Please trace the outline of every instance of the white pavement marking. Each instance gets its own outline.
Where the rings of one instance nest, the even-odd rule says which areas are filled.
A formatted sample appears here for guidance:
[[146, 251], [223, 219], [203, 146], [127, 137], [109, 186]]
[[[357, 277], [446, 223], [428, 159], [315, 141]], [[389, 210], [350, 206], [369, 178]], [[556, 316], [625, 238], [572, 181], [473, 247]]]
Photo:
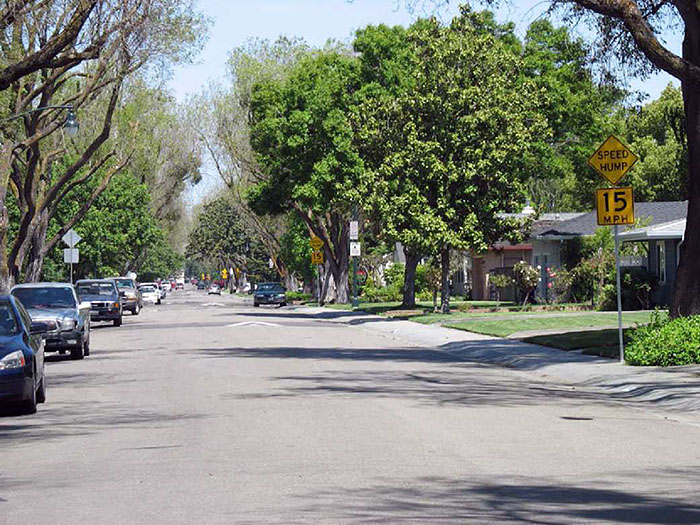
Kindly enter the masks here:
[[225, 326], [228, 327], [236, 327], [252, 325], [258, 325], [272, 327], [280, 327], [281, 325], [275, 323], [271, 323], [259, 321], [244, 321], [246, 322], [241, 322], [228, 325]]
[[201, 306], [226, 306], [225, 304], [221, 303], [202, 303]]

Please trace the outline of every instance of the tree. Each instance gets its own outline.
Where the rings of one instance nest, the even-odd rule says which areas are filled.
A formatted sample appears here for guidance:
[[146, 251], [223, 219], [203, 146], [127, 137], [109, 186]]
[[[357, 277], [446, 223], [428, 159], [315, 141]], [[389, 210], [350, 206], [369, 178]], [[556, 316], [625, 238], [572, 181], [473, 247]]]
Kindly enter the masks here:
[[463, 9], [447, 28], [434, 19], [416, 22], [409, 31], [408, 40], [412, 50], [410, 64], [413, 84], [404, 92], [371, 100], [360, 109], [362, 152], [374, 176], [374, 199], [391, 234], [397, 236], [410, 251], [426, 254], [440, 254], [442, 267], [442, 311], [449, 311], [449, 262], [451, 249], [485, 250], [489, 244], [514, 232], [514, 223], [500, 214], [522, 205], [524, 193], [521, 178], [535, 136], [547, 133], [537, 109], [540, 92], [520, 79], [520, 59], [513, 49], [512, 39], [498, 37], [502, 29], [490, 23], [492, 15]]
[[251, 101], [252, 115], [251, 142], [259, 163], [267, 177], [253, 186], [248, 194], [251, 207], [260, 214], [278, 214], [292, 210], [303, 220], [310, 232], [323, 240], [326, 258], [335, 283], [338, 302], [348, 302], [349, 245], [348, 221], [353, 203], [359, 203], [365, 174], [361, 160], [353, 143], [353, 132], [350, 122], [350, 110], [360, 85], [358, 61], [341, 50], [318, 52], [300, 59], [286, 80], [262, 82], [254, 86]]
[[[685, 235], [675, 285], [671, 313], [673, 317], [700, 314], [700, 5], [690, 0], [551, 0], [554, 7], [570, 6], [569, 17], [573, 22], [586, 17], [597, 30], [599, 38], [598, 44], [601, 54], [615, 54], [620, 63], [635, 72], [644, 75], [655, 69], [663, 70], [680, 81], [684, 105], [685, 122], [688, 144], [688, 168], [687, 187], [689, 204]], [[680, 28], [684, 31], [684, 37], [681, 54], [677, 54], [665, 46], [662, 35], [664, 31], [676, 31]], [[408, 0], [409, 8], [414, 8], [417, 0]]]
[[[26, 276], [29, 280], [38, 279], [45, 256], [60, 239], [61, 234], [80, 221], [115, 174], [126, 166], [133, 152], [134, 127], [130, 125], [116, 140], [112, 137], [114, 116], [118, 113], [121, 93], [127, 79], [137, 71], [148, 69], [151, 76], [172, 61], [187, 59], [200, 40], [201, 19], [192, 12], [188, 3], [177, 3], [172, 0], [126, 1], [103, 0], [86, 22], [70, 52], [75, 60], [49, 62], [36, 72], [19, 77], [2, 93], [0, 114], [7, 117], [0, 124], [3, 145], [0, 154], [0, 207], [4, 212], [0, 218], [0, 289], [7, 290], [27, 265]], [[65, 2], [48, 1], [35, 4], [36, 9], [25, 10], [9, 24], [0, 45], [17, 55], [30, 55], [41, 47], [46, 32], [57, 19], [62, 24]], [[77, 186], [87, 184], [98, 176], [101, 182], [90, 186], [94, 190], [54, 236], [46, 243], [47, 229], [61, 202]], [[80, 114], [84, 135], [71, 140], [58, 133], [65, 118], [64, 109], [69, 105]], [[9, 238], [8, 189], [19, 211], [19, 225], [13, 238]], [[48, 106], [63, 107], [38, 111], [33, 109]], [[82, 51], [94, 47], [96, 53]]]

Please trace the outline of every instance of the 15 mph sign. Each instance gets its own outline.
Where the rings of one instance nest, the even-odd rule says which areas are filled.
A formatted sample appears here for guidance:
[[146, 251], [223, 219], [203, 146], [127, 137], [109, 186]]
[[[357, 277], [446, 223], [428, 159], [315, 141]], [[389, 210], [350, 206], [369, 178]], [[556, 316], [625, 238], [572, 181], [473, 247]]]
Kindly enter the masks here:
[[633, 153], [615, 137], [611, 135], [588, 160], [590, 166], [615, 186], [637, 161], [638, 157]]

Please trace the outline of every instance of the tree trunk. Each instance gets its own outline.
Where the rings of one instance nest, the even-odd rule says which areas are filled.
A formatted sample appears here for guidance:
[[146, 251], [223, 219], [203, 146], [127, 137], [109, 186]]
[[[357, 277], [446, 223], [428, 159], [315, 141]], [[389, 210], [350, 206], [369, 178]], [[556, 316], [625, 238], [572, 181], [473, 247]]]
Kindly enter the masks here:
[[[689, 200], [686, 227], [675, 284], [674, 296], [670, 313], [672, 317], [700, 314], [700, 86], [686, 79], [681, 83], [684, 102], [688, 148], [688, 178], [687, 183]], [[683, 57], [694, 64], [700, 64], [700, 15], [686, 21], [686, 30], [683, 45]]]
[[420, 259], [420, 255], [414, 253], [404, 249], [406, 261], [405, 267], [404, 284], [402, 308], [410, 309], [415, 308], [416, 303], [415, 300], [415, 283], [416, 269]]
[[35, 228], [32, 234], [29, 255], [29, 262], [26, 271], [25, 281], [30, 282], [38, 282], [41, 280], [43, 264], [45, 253], [44, 249], [46, 240], [46, 236], [48, 228], [49, 218], [48, 210], [44, 210], [41, 215]]
[[449, 276], [450, 262], [450, 247], [446, 247], [442, 250], [441, 257], [441, 305], [440, 309], [443, 314], [450, 314], [450, 303], [449, 305], [450, 297]]

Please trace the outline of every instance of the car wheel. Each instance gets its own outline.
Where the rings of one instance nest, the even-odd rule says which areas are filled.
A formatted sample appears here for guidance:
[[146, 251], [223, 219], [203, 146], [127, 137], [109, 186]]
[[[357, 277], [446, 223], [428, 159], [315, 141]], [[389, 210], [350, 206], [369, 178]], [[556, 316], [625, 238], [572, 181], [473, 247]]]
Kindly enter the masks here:
[[140, 306], [137, 304], [136, 304], [132, 311], [132, 315], [139, 315], [140, 311]]
[[34, 387], [31, 390], [30, 398], [22, 402], [20, 406], [20, 414], [32, 414], [36, 413], [37, 409], [37, 391]]
[[81, 340], [79, 344], [71, 350], [71, 359], [75, 360], [79, 360], [84, 358], [84, 342]]
[[281, 303], [280, 302], [280, 307], [284, 307], [288, 304], [285, 302]]
[[84, 342], [83, 347], [84, 356], [89, 356], [90, 354], [90, 339], [88, 334], [87, 340]]
[[258, 303], [254, 303], [254, 307], [259, 307], [260, 305]]
[[43, 375], [38, 389], [36, 393], [36, 399], [37, 403], [44, 403], [46, 400], [46, 388], [45, 381], [46, 383], [45, 375]]
[[113, 320], [113, 325], [116, 327], [118, 327], [122, 325], [122, 318], [121, 316], [118, 318]]

